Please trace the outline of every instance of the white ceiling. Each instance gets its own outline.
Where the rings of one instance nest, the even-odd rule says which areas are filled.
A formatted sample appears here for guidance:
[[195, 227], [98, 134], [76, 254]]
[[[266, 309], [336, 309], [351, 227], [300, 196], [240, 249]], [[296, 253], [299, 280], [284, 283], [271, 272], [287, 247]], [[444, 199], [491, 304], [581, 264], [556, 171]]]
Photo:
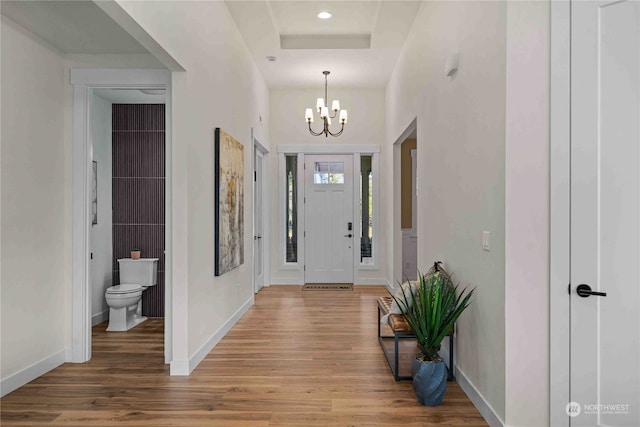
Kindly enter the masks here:
[[[363, 87], [380, 88], [385, 87], [420, 6], [421, 2], [397, 0], [336, 1], [238, 0], [225, 0], [227, 6], [269, 87], [314, 87], [323, 85], [322, 71], [330, 70], [329, 83], [331, 87]], [[351, 43], [362, 45], [368, 36], [370, 40], [370, 48], [343, 48]], [[321, 11], [329, 11], [334, 16], [327, 20], [318, 19], [317, 14]], [[281, 40], [290, 45], [298, 46], [294, 49], [283, 49]], [[267, 61], [266, 56], [276, 56], [276, 62]]]
[[64, 54], [125, 54], [148, 53], [148, 51], [91, 1], [16, 1], [0, 0], [0, 6], [2, 14], [26, 29], [42, 38], [50, 43]]
[[[296, 88], [320, 88], [324, 83], [323, 70], [330, 70], [329, 83], [330, 87], [369, 88], [382, 88], [386, 85], [421, 3], [420, 1], [391, 0], [330, 0], [318, 1], [296, 0], [225, 0], [228, 9], [269, 87]], [[2, 14], [49, 42], [64, 54], [118, 54], [149, 53], [146, 49], [117, 24], [92, 1], [16, 1], [0, 0]], [[316, 17], [319, 11], [330, 11], [333, 15], [331, 19], [323, 20]], [[266, 56], [276, 56], [276, 62], [267, 61]], [[281, 39], [289, 48], [283, 49]]]

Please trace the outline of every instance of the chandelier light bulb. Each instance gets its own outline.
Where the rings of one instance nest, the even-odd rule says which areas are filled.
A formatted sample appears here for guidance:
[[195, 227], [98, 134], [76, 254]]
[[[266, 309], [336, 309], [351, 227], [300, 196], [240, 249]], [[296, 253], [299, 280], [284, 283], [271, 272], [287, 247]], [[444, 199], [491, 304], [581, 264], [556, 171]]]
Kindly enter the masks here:
[[305, 120], [306, 120], [311, 123], [313, 123], [313, 112], [311, 108], [307, 108], [305, 112]]
[[333, 111], [337, 111], [340, 110], [340, 105], [339, 100], [333, 100], [332, 105], [332, 109]]
[[347, 110], [343, 110], [340, 112], [339, 121], [342, 124], [346, 124], [348, 119], [348, 115]]
[[318, 112], [321, 112], [321, 108], [324, 107], [324, 98], [317, 98], [316, 108]]

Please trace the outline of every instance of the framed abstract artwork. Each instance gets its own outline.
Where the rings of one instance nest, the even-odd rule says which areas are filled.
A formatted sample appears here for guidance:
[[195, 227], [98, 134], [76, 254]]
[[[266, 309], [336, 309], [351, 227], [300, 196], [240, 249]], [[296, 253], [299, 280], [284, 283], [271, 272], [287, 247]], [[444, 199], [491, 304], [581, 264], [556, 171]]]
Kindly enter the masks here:
[[215, 183], [214, 187], [215, 199], [214, 207], [215, 213], [215, 261], [215, 276], [219, 276], [243, 264], [244, 258], [244, 146], [221, 128], [216, 128], [214, 153]]

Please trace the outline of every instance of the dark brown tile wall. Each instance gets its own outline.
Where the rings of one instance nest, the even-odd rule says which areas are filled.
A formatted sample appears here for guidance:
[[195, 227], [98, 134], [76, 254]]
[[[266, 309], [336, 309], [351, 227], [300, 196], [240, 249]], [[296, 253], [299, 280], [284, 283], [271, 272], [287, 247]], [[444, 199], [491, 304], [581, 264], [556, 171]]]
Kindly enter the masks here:
[[113, 284], [119, 284], [119, 267], [116, 259], [130, 257], [130, 249], [139, 248], [143, 258], [159, 258], [157, 285], [143, 292], [143, 315], [151, 317], [164, 317], [164, 287], [165, 199], [165, 104], [112, 104], [113, 198]]

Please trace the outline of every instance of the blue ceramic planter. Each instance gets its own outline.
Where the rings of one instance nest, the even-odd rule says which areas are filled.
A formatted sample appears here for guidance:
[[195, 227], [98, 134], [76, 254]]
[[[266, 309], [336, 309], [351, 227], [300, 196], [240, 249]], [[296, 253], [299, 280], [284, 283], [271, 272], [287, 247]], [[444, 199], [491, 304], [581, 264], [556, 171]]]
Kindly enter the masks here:
[[445, 394], [447, 377], [447, 369], [444, 362], [431, 363], [421, 362], [416, 358], [413, 362], [412, 368], [413, 386], [416, 392], [418, 400], [424, 405], [429, 406], [436, 406], [440, 404]]

